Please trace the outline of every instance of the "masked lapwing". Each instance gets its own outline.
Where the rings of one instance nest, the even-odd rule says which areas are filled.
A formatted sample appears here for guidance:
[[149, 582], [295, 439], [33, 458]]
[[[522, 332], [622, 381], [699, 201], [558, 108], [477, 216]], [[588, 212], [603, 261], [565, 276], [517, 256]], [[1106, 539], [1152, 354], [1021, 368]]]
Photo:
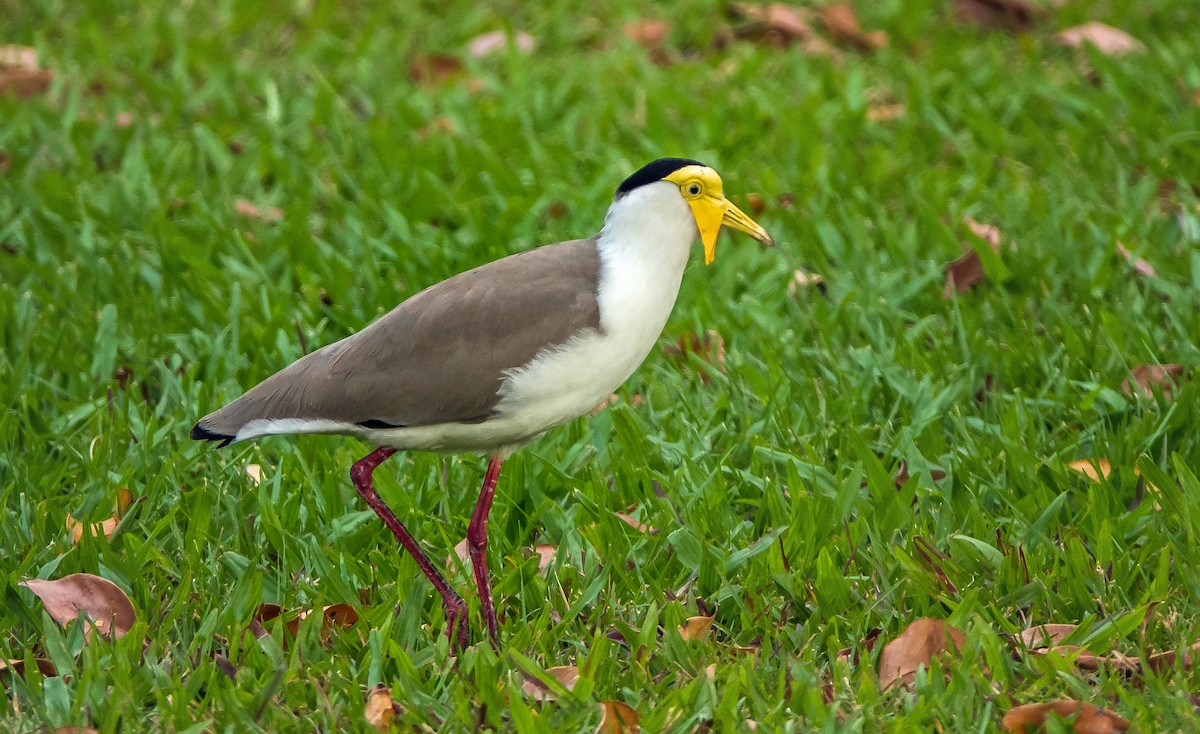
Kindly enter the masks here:
[[765, 230], [726, 199], [718, 172], [694, 160], [664, 157], [642, 167], [619, 185], [598, 235], [518, 253], [467, 271], [417, 293], [359, 332], [309, 354], [265, 380], [228, 405], [202, 418], [191, 430], [191, 438], [233, 443], [275, 434], [338, 434], [354, 436], [379, 447], [350, 467], [354, 487], [416, 561], [444, 600], [447, 636], [457, 648], [468, 642], [467, 606], [373, 487], [372, 472], [396, 451], [481, 452], [491, 456], [466, 536], [483, 619], [493, 644], [499, 640], [486, 559], [488, 517], [503, 461], [516, 449], [554, 427], [588, 413], [626, 381], [653, 348], [674, 306], [693, 241], [701, 240], [705, 262], [711, 264], [720, 227], [729, 226], [769, 246], [774, 242]]

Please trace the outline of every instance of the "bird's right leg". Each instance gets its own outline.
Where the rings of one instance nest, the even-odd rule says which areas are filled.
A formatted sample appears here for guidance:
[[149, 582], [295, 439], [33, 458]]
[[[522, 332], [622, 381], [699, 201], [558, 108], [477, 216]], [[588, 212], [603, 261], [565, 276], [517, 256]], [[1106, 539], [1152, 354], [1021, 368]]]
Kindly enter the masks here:
[[442, 574], [433, 564], [413, 537], [381, 498], [373, 485], [372, 478], [373, 471], [384, 461], [395, 453], [396, 449], [384, 447], [377, 449], [355, 463], [350, 470], [350, 475], [357, 491], [383, 521], [403, 547], [407, 550], [441, 596], [444, 604], [446, 619], [446, 635], [456, 649], [465, 649], [468, 639], [467, 606], [463, 600], [449, 585]]

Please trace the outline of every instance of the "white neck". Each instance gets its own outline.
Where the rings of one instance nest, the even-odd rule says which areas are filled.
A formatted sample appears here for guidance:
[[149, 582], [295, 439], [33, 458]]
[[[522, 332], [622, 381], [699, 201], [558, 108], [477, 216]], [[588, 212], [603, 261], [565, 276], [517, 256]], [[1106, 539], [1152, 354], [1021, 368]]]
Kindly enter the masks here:
[[597, 244], [601, 260], [599, 303], [602, 329], [623, 340], [630, 340], [631, 350], [639, 352], [638, 363], [650, 351], [665, 325], [675, 302], [692, 245], [699, 235], [692, 212], [675, 185], [668, 182], [657, 182], [633, 190], [614, 202], [608, 211]]

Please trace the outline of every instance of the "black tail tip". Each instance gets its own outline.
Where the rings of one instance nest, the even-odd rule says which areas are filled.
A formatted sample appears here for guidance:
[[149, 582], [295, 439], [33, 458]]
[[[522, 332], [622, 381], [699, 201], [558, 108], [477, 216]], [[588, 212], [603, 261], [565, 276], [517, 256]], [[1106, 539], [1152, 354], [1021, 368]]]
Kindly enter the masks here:
[[230, 435], [216, 433], [205, 428], [198, 422], [191, 430], [189, 435], [191, 439], [197, 440], [220, 441], [217, 448], [222, 448], [232, 443], [235, 437]]

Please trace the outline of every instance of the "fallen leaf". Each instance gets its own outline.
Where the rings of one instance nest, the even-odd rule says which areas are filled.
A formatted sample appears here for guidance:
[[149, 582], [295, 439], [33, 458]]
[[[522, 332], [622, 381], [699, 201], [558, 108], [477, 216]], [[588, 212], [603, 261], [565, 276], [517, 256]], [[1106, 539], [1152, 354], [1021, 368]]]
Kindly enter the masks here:
[[465, 568], [470, 568], [470, 560], [468, 540], [465, 536], [461, 541], [456, 544], [452, 551], [447, 557], [445, 566], [452, 571], [460, 567]]
[[1145, 45], [1124, 31], [1096, 21], [1092, 21], [1082, 25], [1070, 28], [1059, 33], [1056, 37], [1060, 43], [1075, 48], [1080, 48], [1086, 45], [1094, 46], [1097, 50], [1106, 55], [1122, 55], [1127, 53], [1145, 51]]
[[1118, 252], [1124, 260], [1132, 266], [1136, 274], [1148, 278], [1152, 278], [1157, 276], [1156, 270], [1150, 263], [1143, 259], [1136, 256], [1121, 243], [1117, 241], [1116, 246]]
[[1050, 623], [1029, 628], [1016, 635], [1016, 639], [1026, 648], [1032, 651], [1044, 650], [1058, 645], [1076, 630], [1077, 626], [1073, 624]]
[[1140, 364], [1131, 370], [1132, 384], [1128, 378], [1121, 383], [1121, 391], [1127, 395], [1134, 396], [1135, 392], [1140, 396], [1153, 398], [1155, 394], [1155, 388], [1161, 391], [1165, 399], [1171, 399], [1183, 375], [1183, 366], [1179, 364]]
[[130, 490], [126, 488], [121, 488], [116, 491], [115, 511], [113, 516], [98, 523], [87, 524], [77, 520], [69, 514], [66, 516], [65, 525], [67, 530], [71, 532], [76, 545], [81, 541], [86, 529], [90, 527], [92, 536], [110, 538], [119, 524], [127, 509], [134, 499]]
[[[909, 480], [910, 476], [906, 460], [902, 459], [899, 463], [895, 474], [893, 480], [897, 488], [901, 488]], [[932, 469], [929, 472], [929, 477], [934, 481], [939, 481], [946, 478], [947, 474], [944, 470]]]
[[987, 28], [1002, 28], [1014, 31], [1021, 31], [1030, 29], [1036, 20], [1044, 18], [1046, 14], [1045, 10], [1024, 0], [954, 0], [954, 13], [957, 20], [962, 23], [968, 23]]
[[[347, 629], [357, 623], [360, 617], [358, 611], [348, 604], [340, 603], [324, 606], [321, 611], [322, 615], [322, 631], [327, 632], [336, 629]], [[307, 618], [312, 611], [306, 611], [300, 615], [300, 619]]]
[[1069, 463], [1067, 467], [1083, 474], [1092, 480], [1098, 482], [1108, 478], [1112, 472], [1110, 462], [1106, 459], [1079, 459]]
[[458, 133], [458, 127], [450, 117], [443, 115], [438, 115], [427, 124], [418, 129], [417, 134], [419, 138], [426, 139], [430, 138], [437, 134], [441, 134], [454, 135]]
[[237, 214], [248, 218], [273, 222], [279, 222], [284, 216], [284, 212], [281, 208], [273, 206], [260, 207], [244, 199], [239, 198], [235, 200], [235, 210]]
[[101, 635], [122, 638], [136, 622], [136, 613], [127, 595], [114, 583], [101, 577], [85, 573], [75, 573], [56, 580], [32, 579], [18, 583], [34, 593], [42, 602], [48, 614], [60, 625], [65, 625], [77, 619], [81, 613], [88, 618]]
[[52, 730], [47, 730], [49, 734], [99, 734], [98, 730], [91, 727], [76, 725], [69, 725], [67, 726], [58, 727]]
[[710, 634], [712, 626], [715, 616], [694, 616], [688, 618], [678, 629], [680, 636], [687, 641], [701, 641], [707, 638]]
[[2, 45], [0, 49], [0, 94], [12, 94], [18, 98], [25, 99], [44, 92], [48, 90], [53, 79], [53, 71], [39, 66], [36, 48], [16, 45]]
[[734, 38], [759, 42], [778, 48], [784, 48], [798, 43], [804, 53], [816, 56], [840, 57], [841, 53], [830, 43], [814, 33], [808, 21], [810, 14], [806, 9], [781, 3], [771, 3], [764, 5], [745, 3], [735, 3], [731, 8], [732, 13], [747, 22], [732, 29]]
[[459, 73], [462, 69], [462, 62], [455, 56], [434, 53], [432, 54], [418, 54], [411, 58], [409, 69], [409, 77], [412, 82], [422, 84], [430, 84], [444, 82]]
[[390, 688], [385, 684], [381, 683], [376, 685], [368, 691], [364, 711], [364, 715], [368, 723], [378, 731], [388, 731], [395, 716], [404, 712], [404, 708], [393, 700]]
[[1065, 718], [1074, 717], [1073, 725], [1074, 731], [1080, 734], [1109, 734], [1128, 731], [1130, 722], [1111, 711], [1078, 701], [1068, 699], [1046, 703], [1021, 705], [1008, 711], [1003, 718], [1002, 723], [1004, 730], [1013, 734], [1026, 734], [1040, 729], [1052, 714]]
[[934, 657], [946, 651], [959, 649], [965, 640], [963, 633], [940, 619], [922, 618], [910, 624], [899, 636], [884, 646], [879, 663], [879, 685], [884, 690], [899, 681], [905, 684], [911, 683], [918, 668], [931, 662]]
[[557, 552], [557, 548], [554, 545], [543, 544], [535, 546], [533, 550], [538, 557], [538, 572], [540, 573], [546, 570], [552, 562]]
[[820, 11], [820, 19], [827, 32], [837, 41], [849, 44], [865, 51], [873, 51], [886, 47], [888, 43], [888, 34], [883, 31], [864, 32], [861, 28], [852, 5], [847, 2], [836, 2], [822, 7]]
[[766, 201], [761, 195], [751, 192], [746, 195], [747, 206], [750, 210], [752, 215], [755, 217], [761, 216], [766, 208]]
[[636, 530], [641, 533], [653, 535], [659, 533], [658, 529], [644, 524], [627, 513], [618, 512], [614, 513], [617, 517]]
[[866, 115], [868, 120], [872, 122], [885, 122], [894, 120], [905, 116], [907, 112], [906, 104], [901, 103], [883, 103], [868, 107]]
[[[509, 36], [507, 32], [498, 30], [482, 34], [473, 39], [468, 46], [468, 54], [474, 58], [480, 58], [503, 50], [507, 48]], [[533, 50], [536, 44], [535, 39], [529, 34], [523, 31], [515, 33], [514, 44], [518, 52], [527, 53]]]
[[[556, 699], [558, 694], [540, 680], [526, 675], [526, 680], [521, 689], [537, 701], [551, 701]], [[575, 666], [558, 666], [548, 668], [544, 671], [568, 691], [573, 689], [579, 677], [579, 669]]]
[[837, 659], [850, 662], [857, 664], [862, 652], [870, 653], [878, 642], [878, 638], [882, 631], [880, 628], [872, 628], [859, 640], [857, 648], [846, 647], [840, 650], [837, 654]]
[[778, 34], [783, 42], [803, 41], [813, 37], [813, 31], [808, 22], [808, 12], [796, 6], [780, 3], [771, 3], [764, 5], [745, 3], [735, 3], [730, 7], [734, 14], [744, 19], [761, 24], [769, 31]]
[[623, 27], [623, 34], [628, 39], [648, 50], [653, 51], [661, 49], [672, 28], [670, 21], [651, 19], [641, 19], [626, 23]]
[[637, 711], [625, 703], [616, 701], [603, 701], [599, 703], [602, 711], [602, 717], [595, 734], [635, 734], [640, 731], [639, 724], [639, 719]]
[[[944, 297], [951, 298], [955, 292], [964, 293], [984, 279], [985, 275], [978, 253], [968, 245], [964, 245], [965, 254], [945, 267], [945, 278]], [[970, 217], [964, 217], [963, 220], [972, 234], [986, 242], [994, 252], [1000, 253], [1000, 231], [994, 226], [980, 223]]]
[[40, 68], [38, 61], [38, 51], [32, 47], [17, 45], [0, 45], [0, 69], [35, 69]]
[[[6, 659], [0, 658], [0, 672], [10, 671], [19, 676], [24, 677], [26, 669], [26, 661], [23, 659]], [[52, 677], [57, 676], [56, 669], [52, 661], [42, 658], [35, 658], [31, 661], [44, 677]]]
[[[702, 338], [694, 332], [681, 336], [672, 344], [667, 344], [662, 347], [663, 354], [679, 362], [684, 362], [689, 354], [695, 355], [724, 372], [725, 348], [723, 338], [716, 330], [708, 330]], [[699, 376], [703, 384], [707, 384], [710, 379], [704, 370], [700, 370]]]
[[[302, 621], [312, 614], [314, 610], [304, 610], [297, 613], [292, 613], [273, 603], [264, 603], [259, 605], [252, 618], [250, 629], [257, 639], [270, 634], [265, 625], [273, 620], [283, 617], [286, 639], [294, 638], [298, 633]], [[334, 630], [350, 628], [358, 621], [360, 614], [349, 604], [335, 604], [322, 607], [322, 617], [321, 640], [326, 642]]]
[[819, 274], [813, 273], [798, 269], [794, 271], [788, 285], [788, 291], [789, 295], [795, 296], [799, 291], [814, 287], [823, 292], [826, 288], [824, 278]]

